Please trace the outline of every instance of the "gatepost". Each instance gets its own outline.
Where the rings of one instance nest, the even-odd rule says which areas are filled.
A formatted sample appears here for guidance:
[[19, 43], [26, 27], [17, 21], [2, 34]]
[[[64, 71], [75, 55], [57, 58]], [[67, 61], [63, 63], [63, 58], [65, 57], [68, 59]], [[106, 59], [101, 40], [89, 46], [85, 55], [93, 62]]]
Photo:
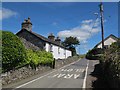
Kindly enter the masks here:
[[54, 57], [53, 64], [52, 68], [55, 69], [55, 59]]

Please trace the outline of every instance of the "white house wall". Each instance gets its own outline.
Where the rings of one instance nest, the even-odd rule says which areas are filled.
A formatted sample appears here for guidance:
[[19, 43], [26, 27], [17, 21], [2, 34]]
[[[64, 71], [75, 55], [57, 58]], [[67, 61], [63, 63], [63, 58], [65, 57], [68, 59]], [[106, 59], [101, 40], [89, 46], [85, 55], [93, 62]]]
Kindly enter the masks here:
[[49, 45], [50, 44], [46, 43], [45, 49], [48, 53], [49, 49]]
[[[104, 41], [104, 45], [110, 45], [115, 42], [117, 41], [115, 40], [114, 39], [110, 37], [109, 39], [108, 37], [108, 39]], [[102, 43], [99, 43], [101, 44], [96, 47], [98, 48], [102, 48]]]
[[72, 52], [68, 50], [66, 50], [66, 57], [72, 56]]
[[[50, 53], [52, 53], [54, 58], [57, 59], [64, 59], [70, 56], [72, 56], [72, 55], [71, 51], [68, 50], [58, 46], [54, 45], [52, 45], [52, 52]], [[49, 45], [50, 47], [49, 43], [46, 43], [46, 47], [45, 48], [47, 52], [51, 51], [49, 49]]]

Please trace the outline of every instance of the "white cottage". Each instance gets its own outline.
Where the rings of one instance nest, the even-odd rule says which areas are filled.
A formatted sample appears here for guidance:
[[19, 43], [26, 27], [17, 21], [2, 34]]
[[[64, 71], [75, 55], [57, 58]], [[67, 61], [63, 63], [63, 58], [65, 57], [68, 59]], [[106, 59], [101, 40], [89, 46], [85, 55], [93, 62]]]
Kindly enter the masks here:
[[[117, 42], [118, 38], [112, 34], [110, 35], [104, 39], [104, 44], [105, 48], [108, 48], [112, 43]], [[98, 43], [95, 47], [98, 48], [102, 48], [102, 41]]]
[[32, 31], [32, 24], [30, 20], [30, 18], [27, 19], [29, 20], [25, 20], [22, 24], [22, 29], [16, 34], [22, 41], [26, 48], [38, 50], [41, 49], [39, 50], [44, 50], [48, 52], [51, 52], [53, 55], [55, 59], [64, 59], [70, 56], [72, 56], [72, 52], [68, 49], [64, 47], [61, 43], [61, 41], [59, 37], [58, 36], [55, 40], [55, 36], [51, 33], [48, 37], [49, 38], [47, 38]]

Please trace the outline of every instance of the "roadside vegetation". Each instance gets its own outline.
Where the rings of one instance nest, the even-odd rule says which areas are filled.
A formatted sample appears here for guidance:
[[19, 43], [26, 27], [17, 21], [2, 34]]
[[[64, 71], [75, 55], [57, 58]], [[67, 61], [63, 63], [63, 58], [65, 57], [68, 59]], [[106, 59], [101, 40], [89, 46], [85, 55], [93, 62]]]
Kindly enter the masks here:
[[52, 67], [53, 61], [53, 56], [50, 52], [42, 51], [34, 51], [30, 49], [29, 49], [27, 50], [26, 50], [28, 61], [27, 63], [33, 68], [37, 68], [37, 66], [42, 65], [47, 65], [51, 67]]
[[109, 87], [107, 88], [120, 88], [120, 38], [119, 40], [111, 45], [110, 46], [109, 48], [105, 49], [104, 50], [95, 48], [91, 50], [86, 54], [86, 58], [94, 60], [92, 59], [98, 59], [100, 61], [100, 65], [102, 70], [100, 77], [101, 76], [104, 82], [106, 82], [106, 85], [107, 83]]
[[2, 67], [3, 71], [7, 71], [12, 69], [16, 69], [15, 68], [26, 64], [27, 59], [25, 49], [22, 43], [18, 37], [12, 33], [7, 31], [2, 31]]
[[2, 72], [7, 72], [5, 71], [13, 70], [17, 68], [19, 68], [25, 66], [29, 66], [33, 68], [37, 68], [37, 66], [42, 65], [47, 65], [51, 66], [53, 61], [53, 57], [51, 53], [50, 52], [42, 51], [34, 51], [29, 49], [25, 49], [24, 45], [23, 44], [20, 40], [19, 37], [18, 37], [12, 33], [7, 31], [2, 31]]

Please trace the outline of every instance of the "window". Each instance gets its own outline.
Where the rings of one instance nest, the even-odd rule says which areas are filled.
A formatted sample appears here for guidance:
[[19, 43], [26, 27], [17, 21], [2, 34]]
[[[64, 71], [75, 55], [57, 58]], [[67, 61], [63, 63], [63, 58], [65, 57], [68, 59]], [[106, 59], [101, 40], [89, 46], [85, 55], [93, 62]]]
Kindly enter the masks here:
[[58, 54], [60, 54], [60, 47], [58, 47]]
[[50, 46], [49, 51], [52, 52], [53, 52], [53, 45], [51, 43]]
[[64, 48], [64, 55], [66, 55], [66, 50]]

